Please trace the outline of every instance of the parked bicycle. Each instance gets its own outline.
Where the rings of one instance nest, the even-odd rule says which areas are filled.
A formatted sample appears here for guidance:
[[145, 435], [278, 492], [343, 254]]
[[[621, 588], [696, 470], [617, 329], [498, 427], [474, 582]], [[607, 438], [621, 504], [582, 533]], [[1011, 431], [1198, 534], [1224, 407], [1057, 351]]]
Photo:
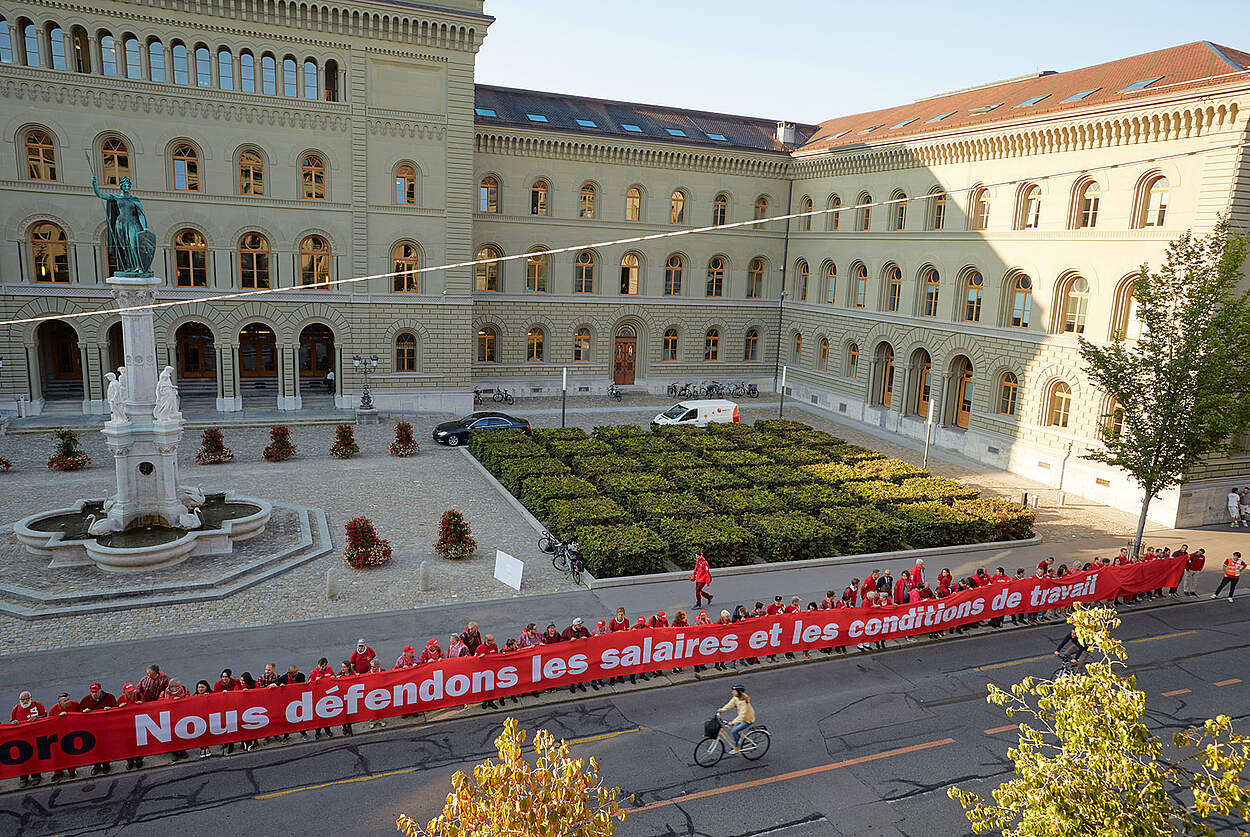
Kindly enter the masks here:
[[581, 585], [582, 581], [581, 575], [585, 568], [584, 560], [575, 542], [564, 543], [545, 529], [538, 543], [541, 551], [552, 555], [552, 564], [556, 570], [569, 575], [574, 584]]
[[622, 392], [621, 387], [615, 384], [611, 384], [607, 389], [607, 395], [611, 398], [621, 402], [622, 396]]
[[756, 398], [760, 397], [760, 392], [756, 384], [752, 383], [747, 385], [746, 396], [752, 398]]
[[679, 392], [679, 385], [675, 382], [669, 384], [666, 390], [667, 395], [671, 397], [677, 396]]
[[506, 403], [510, 405], [514, 403], [514, 396], [509, 390], [500, 388], [495, 390], [491, 400], [497, 403]]
[[481, 390], [477, 388], [474, 388], [473, 393], [473, 401], [474, 405], [479, 405], [484, 402], [484, 398]]
[[[705, 722], [704, 731], [705, 736], [696, 747], [694, 757], [697, 764], [703, 767], [711, 767], [719, 762], [733, 746], [729, 731], [729, 723], [717, 715]], [[739, 738], [738, 751], [729, 755], [741, 755], [748, 760], [753, 761], [760, 759], [767, 753], [771, 743], [771, 734], [764, 725], [753, 725], [742, 731]]]

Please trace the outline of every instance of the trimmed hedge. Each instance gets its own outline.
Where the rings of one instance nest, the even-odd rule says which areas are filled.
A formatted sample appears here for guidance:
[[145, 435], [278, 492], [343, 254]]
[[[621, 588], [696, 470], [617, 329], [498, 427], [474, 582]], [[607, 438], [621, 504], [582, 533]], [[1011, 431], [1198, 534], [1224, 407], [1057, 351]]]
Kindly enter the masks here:
[[630, 436], [612, 440], [608, 442], [616, 452], [628, 456], [665, 452], [675, 452], [679, 450], [676, 445], [666, 440], [649, 436]]
[[527, 440], [522, 442], [505, 442], [486, 445], [476, 456], [488, 470], [497, 475], [499, 470], [504, 462], [515, 459], [532, 458], [548, 458], [549, 454], [544, 448]]
[[639, 471], [643, 469], [643, 463], [639, 460], [617, 455], [590, 456], [574, 459], [571, 464], [572, 470], [577, 474], [594, 482], [608, 475], [625, 472]]
[[767, 451], [767, 455], [774, 461], [780, 464], [794, 467], [831, 462], [831, 456], [825, 451], [812, 447], [802, 447], [794, 446], [777, 448]]
[[631, 522], [629, 514], [619, 505], [611, 499], [602, 497], [553, 500], [548, 505], [547, 522], [554, 533], [565, 541], [571, 540], [579, 528], [594, 525], [622, 524]]
[[495, 475], [514, 495], [519, 493], [525, 479], [536, 476], [546, 476], [567, 473], [567, 466], [558, 460], [550, 457], [529, 457], [506, 460], [502, 462]]
[[830, 455], [837, 461], [852, 464], [874, 460], [885, 459], [885, 454], [853, 445], [846, 444], [833, 446], [828, 448]]
[[745, 478], [733, 472], [714, 469], [697, 468], [699, 469], [681, 469], [668, 472], [667, 476], [675, 485], [701, 496], [707, 496], [726, 489], [748, 487], [749, 483]]
[[988, 523], [994, 541], [1015, 540], [1033, 538], [1036, 513], [1033, 509], [1022, 508], [1012, 502], [996, 498], [978, 498], [970, 500], [959, 500], [952, 503], [953, 508], [978, 516]]
[[679, 450], [660, 450], [647, 453], [639, 454], [634, 458], [647, 466], [666, 473], [674, 469], [707, 468], [712, 464], [705, 458], [689, 451]]
[[716, 515], [692, 520], [670, 518], [662, 519], [656, 526], [657, 532], [672, 546], [669, 555], [678, 566], [688, 570], [693, 568], [696, 551], [701, 548], [711, 567], [738, 566], [755, 563], [758, 557], [758, 543], [755, 535], [734, 518], [726, 515]]
[[907, 543], [913, 548], [926, 548], [978, 542], [990, 540], [992, 535], [992, 526], [988, 521], [967, 511], [959, 510], [939, 502], [924, 502], [900, 506], [896, 512], [905, 523]]
[[546, 449], [553, 455], [567, 462], [579, 457], [596, 456], [604, 456], [614, 453], [613, 449], [605, 442], [588, 438], [581, 439], [563, 439], [553, 440], [545, 444]]
[[876, 459], [858, 462], [855, 467], [877, 479], [901, 484], [906, 481], [930, 476], [928, 472], [899, 459]]
[[529, 437], [521, 430], [513, 429], [492, 430], [476, 431], [470, 435], [470, 452], [477, 456], [479, 451], [487, 447], [497, 444], [531, 441]]
[[549, 442], [560, 440], [580, 440], [589, 438], [585, 431], [580, 428], [551, 428], [547, 429], [533, 430], [533, 439], [539, 443], [545, 445]]
[[594, 427], [592, 432], [595, 438], [606, 441], [636, 437], [651, 437], [651, 433], [639, 425], [607, 425]]
[[847, 492], [836, 486], [817, 483], [791, 486], [779, 486], [771, 489], [781, 499], [785, 507], [811, 514], [816, 514], [828, 507], [850, 505], [855, 502], [855, 498]]
[[835, 552], [835, 539], [833, 530], [816, 518], [799, 512], [783, 512], [771, 514], [749, 514], [744, 517], [744, 524], [757, 536], [761, 557], [769, 562], [799, 560], [828, 557]]
[[903, 522], [892, 514], [871, 506], [858, 506], [848, 507], [838, 506], [823, 510], [818, 518], [833, 530], [835, 547], [840, 554], [855, 554], [896, 551], [906, 548], [906, 528]]
[[955, 480], [932, 476], [910, 479], [903, 482], [903, 486], [922, 495], [927, 499], [949, 503], [959, 500], [972, 500], [979, 497], [979, 491]]
[[540, 518], [547, 516], [548, 503], [553, 500], [592, 497], [597, 494], [597, 490], [589, 481], [567, 474], [533, 476], [522, 479], [519, 497], [525, 506]]
[[753, 484], [769, 487], [788, 485], [810, 484], [816, 482], [814, 478], [796, 469], [782, 465], [759, 465], [757, 466], [737, 468], [736, 472]]
[[665, 569], [664, 557], [670, 548], [652, 529], [636, 524], [583, 526], [577, 529], [575, 538], [590, 573], [597, 578], [603, 578], [647, 574], [661, 572]]
[[709, 506], [690, 493], [666, 493], [654, 492], [637, 494], [621, 499], [621, 503], [634, 514], [635, 518], [654, 524], [665, 518], [679, 518], [686, 519], [702, 517], [711, 513]]
[[675, 442], [682, 447], [695, 453], [708, 454], [715, 451], [738, 452], [738, 445], [731, 439], [708, 435], [699, 435], [697, 436], [686, 436], [676, 437]]
[[870, 503], [880, 506], [894, 506], [922, 501], [926, 498], [919, 492], [897, 484], [880, 480], [871, 479], [866, 481], [849, 482], [844, 485], [845, 490], [853, 496], [858, 498], [861, 502]]
[[796, 421], [780, 419], [761, 419], [754, 423], [754, 428], [768, 432], [783, 434], [812, 431], [810, 426]]
[[780, 511], [784, 509], [784, 505], [779, 496], [769, 490], [751, 487], [752, 488], [731, 489], [719, 492], [717, 496], [708, 498], [711, 503], [725, 512], [739, 517], [748, 513], [760, 513]]
[[773, 464], [771, 459], [764, 455], [748, 451], [728, 450], [729, 451], [713, 450], [706, 454], [707, 463], [723, 468], [738, 469], [753, 466], [768, 465]]
[[839, 485], [856, 481], [865, 481], [871, 478], [868, 474], [850, 465], [840, 462], [832, 462], [820, 465], [805, 466], [801, 469], [823, 482]]
[[647, 492], [672, 492], [676, 490], [674, 484], [660, 474], [643, 471], [610, 475], [599, 480], [599, 487], [603, 493], [615, 499], [628, 507], [626, 501], [636, 495]]

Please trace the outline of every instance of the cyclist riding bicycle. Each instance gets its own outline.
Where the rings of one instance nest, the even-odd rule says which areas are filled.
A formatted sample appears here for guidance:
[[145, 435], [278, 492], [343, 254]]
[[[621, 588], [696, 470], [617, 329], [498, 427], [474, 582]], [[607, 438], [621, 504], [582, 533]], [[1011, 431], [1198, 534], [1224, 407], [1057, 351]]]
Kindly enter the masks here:
[[[1054, 652], [1055, 656], [1065, 658], [1072, 663], [1076, 663], [1087, 649], [1079, 640], [1075, 628], [1063, 640]], [[1062, 654], [1063, 650], [1070, 643], [1074, 650], [1066, 656]]]
[[755, 712], [744, 686], [736, 683], [732, 688], [732, 696], [729, 702], [718, 710], [717, 714], [735, 709], [737, 713], [731, 724], [730, 731], [733, 747], [729, 752], [734, 753], [739, 753], [739, 739], [742, 731], [755, 722], [756, 718]]

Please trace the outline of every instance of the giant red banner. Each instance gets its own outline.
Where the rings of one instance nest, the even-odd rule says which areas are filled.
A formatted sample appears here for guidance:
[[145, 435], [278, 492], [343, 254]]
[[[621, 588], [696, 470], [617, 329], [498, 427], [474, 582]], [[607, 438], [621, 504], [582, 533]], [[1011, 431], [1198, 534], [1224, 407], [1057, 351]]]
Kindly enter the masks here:
[[914, 604], [815, 611], [755, 618], [729, 625], [633, 630], [495, 655], [450, 659], [422, 666], [300, 684], [147, 703], [85, 714], [71, 713], [8, 727], [0, 746], [0, 778], [68, 767], [239, 741], [483, 701], [590, 680], [654, 670], [873, 641], [933, 632], [998, 616], [1039, 611], [1075, 603], [1103, 600], [1177, 585], [1186, 559], [1178, 558], [1077, 573], [1063, 578], [1034, 578], [996, 584]]

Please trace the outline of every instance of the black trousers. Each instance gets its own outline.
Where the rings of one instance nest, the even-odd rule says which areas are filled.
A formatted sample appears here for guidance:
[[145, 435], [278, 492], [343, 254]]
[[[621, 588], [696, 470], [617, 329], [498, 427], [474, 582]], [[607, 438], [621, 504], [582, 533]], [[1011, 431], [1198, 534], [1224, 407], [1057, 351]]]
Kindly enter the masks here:
[[1239, 579], [1238, 577], [1234, 577], [1224, 576], [1217, 587], [1213, 596], [1217, 598], [1226, 584], [1229, 584], [1229, 598], [1232, 598]]

